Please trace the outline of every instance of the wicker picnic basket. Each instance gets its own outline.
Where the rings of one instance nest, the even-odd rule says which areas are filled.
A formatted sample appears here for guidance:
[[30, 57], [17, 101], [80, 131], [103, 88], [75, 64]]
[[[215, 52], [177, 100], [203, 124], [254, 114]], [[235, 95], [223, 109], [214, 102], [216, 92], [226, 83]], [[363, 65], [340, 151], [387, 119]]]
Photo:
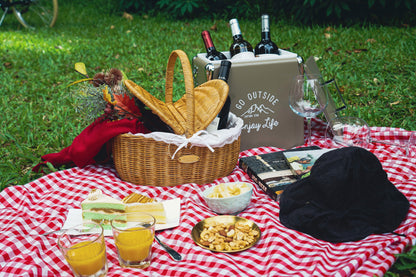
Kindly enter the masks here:
[[[153, 132], [149, 134], [123, 134], [114, 138], [112, 142], [114, 164], [117, 172], [122, 180], [141, 185], [164, 186], [173, 186], [186, 183], [194, 183], [201, 184], [208, 183], [230, 174], [237, 164], [240, 150], [240, 137], [242, 125], [242, 120], [231, 113], [228, 127], [224, 130], [218, 130], [214, 136], [204, 131], [220, 110], [228, 94], [228, 85], [222, 80], [212, 80], [194, 88], [192, 72], [187, 55], [182, 50], [174, 50], [169, 57], [166, 74], [165, 97], [166, 103], [155, 98], [141, 87], [128, 80], [125, 83], [129, 90], [174, 130], [175, 134], [158, 132]], [[174, 66], [177, 58], [180, 58], [185, 84], [185, 95], [173, 104], [172, 99]], [[214, 144], [207, 144], [213, 137], [217, 140]]]

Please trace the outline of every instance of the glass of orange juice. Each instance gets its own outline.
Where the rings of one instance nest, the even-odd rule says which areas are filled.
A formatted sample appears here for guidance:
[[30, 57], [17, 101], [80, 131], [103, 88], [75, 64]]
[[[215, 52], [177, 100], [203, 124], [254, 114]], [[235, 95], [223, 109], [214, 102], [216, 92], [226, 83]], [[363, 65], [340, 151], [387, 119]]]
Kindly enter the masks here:
[[117, 249], [120, 266], [123, 267], [145, 268], [150, 265], [152, 252], [152, 245], [154, 240], [155, 230], [155, 219], [152, 215], [140, 212], [135, 212], [133, 213], [129, 213], [113, 218], [111, 223], [115, 244]]
[[107, 275], [108, 270], [108, 266], [106, 254], [106, 247], [104, 239], [104, 231], [102, 225], [92, 222], [85, 222], [68, 229], [59, 236], [58, 243], [60, 249], [73, 272], [74, 276], [79, 277], [91, 276], [96, 277], [102, 277]]

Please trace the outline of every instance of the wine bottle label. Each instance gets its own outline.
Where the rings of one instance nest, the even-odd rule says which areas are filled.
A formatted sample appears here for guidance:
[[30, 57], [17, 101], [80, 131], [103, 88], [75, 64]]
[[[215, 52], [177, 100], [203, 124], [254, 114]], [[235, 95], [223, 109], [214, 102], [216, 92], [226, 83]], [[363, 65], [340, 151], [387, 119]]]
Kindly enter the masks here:
[[218, 130], [220, 119], [217, 115], [212, 122], [207, 126], [206, 131], [210, 133], [215, 131]]
[[221, 62], [218, 75], [218, 79], [220, 79], [226, 82], [228, 81], [229, 74], [232, 63], [230, 61], [226, 60], [222, 61]]

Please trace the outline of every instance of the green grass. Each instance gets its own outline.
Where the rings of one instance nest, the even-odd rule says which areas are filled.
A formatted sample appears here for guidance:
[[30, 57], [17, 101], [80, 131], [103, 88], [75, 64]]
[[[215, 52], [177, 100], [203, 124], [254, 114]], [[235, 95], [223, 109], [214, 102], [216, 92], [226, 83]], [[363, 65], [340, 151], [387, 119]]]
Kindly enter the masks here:
[[[161, 98], [164, 91], [164, 75], [167, 59], [173, 49], [183, 49], [191, 59], [195, 54], [205, 51], [199, 32], [216, 24], [218, 31], [211, 34], [218, 50], [226, 51], [232, 41], [227, 18], [215, 22], [208, 20], [172, 21], [160, 16], [135, 16], [130, 22], [117, 13], [110, 13], [104, 0], [85, 3], [78, 1], [61, 1], [58, 20], [54, 28], [39, 29], [35, 31], [23, 29], [12, 15], [8, 15], [0, 30], [0, 109], [1, 114], [0, 139], [0, 189], [12, 185], [21, 185], [41, 176], [32, 172], [31, 168], [39, 162], [41, 155], [58, 151], [71, 144], [72, 140], [91, 122], [84, 122], [75, 111], [73, 100], [66, 86], [71, 82], [81, 78], [73, 69], [75, 63], [81, 61], [85, 63], [90, 74], [113, 67], [123, 70], [129, 78]], [[415, 109], [416, 105], [416, 28], [405, 26], [394, 27], [388, 26], [298, 26], [282, 21], [272, 22], [272, 37], [281, 48], [297, 53], [306, 59], [310, 56], [319, 57], [318, 64], [326, 78], [335, 77], [349, 106], [345, 114], [362, 117], [372, 126], [393, 126], [416, 131]], [[260, 21], [239, 20], [244, 37], [254, 45], [260, 40]]]

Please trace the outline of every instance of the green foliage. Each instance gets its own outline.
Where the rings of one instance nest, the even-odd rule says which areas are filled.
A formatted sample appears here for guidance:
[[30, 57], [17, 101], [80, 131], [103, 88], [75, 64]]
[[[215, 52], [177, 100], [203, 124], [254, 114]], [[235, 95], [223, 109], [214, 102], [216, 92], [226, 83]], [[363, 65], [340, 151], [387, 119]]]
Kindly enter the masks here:
[[369, 0], [365, 1], [357, 0], [282, 0], [278, 1], [270, 0], [258, 0], [254, 1], [242, 0], [159, 0], [122, 0], [115, 2], [118, 9], [122, 11], [146, 13], [155, 14], [153, 13], [160, 12], [171, 18], [231, 18], [235, 17], [254, 18], [258, 18], [261, 13], [267, 13], [275, 17], [302, 23], [322, 23], [351, 24], [364, 22], [375, 23], [402, 23], [403, 18], [411, 22], [403, 22], [407, 24], [415, 23], [416, 1], [412, 0], [399, 0], [395, 1], [379, 0]]
[[193, 16], [197, 14], [196, 10], [200, 9], [203, 3], [203, 0], [161, 0], [156, 3], [159, 8], [169, 12], [171, 15], [175, 15], [178, 17], [184, 17]]
[[409, 251], [409, 252], [401, 254], [396, 255], [401, 258], [396, 265], [397, 269], [403, 270], [407, 270], [415, 267], [416, 259], [416, 246]]
[[145, 13], [151, 11], [155, 8], [154, 1], [144, 0], [119, 0], [115, 2], [115, 4], [118, 10], [135, 13], [140, 12]]
[[366, 22], [371, 23], [397, 23], [402, 21], [404, 15], [410, 15], [406, 19], [415, 22], [414, 10], [416, 12], [416, 2], [412, 0], [400, 0], [396, 1], [376, 0], [368, 0], [368, 2], [357, 0], [296, 0], [292, 1], [288, 0], [283, 0], [280, 8], [293, 15], [293, 19], [305, 23], [326, 23], [330, 22], [340, 24], [349, 24]]

